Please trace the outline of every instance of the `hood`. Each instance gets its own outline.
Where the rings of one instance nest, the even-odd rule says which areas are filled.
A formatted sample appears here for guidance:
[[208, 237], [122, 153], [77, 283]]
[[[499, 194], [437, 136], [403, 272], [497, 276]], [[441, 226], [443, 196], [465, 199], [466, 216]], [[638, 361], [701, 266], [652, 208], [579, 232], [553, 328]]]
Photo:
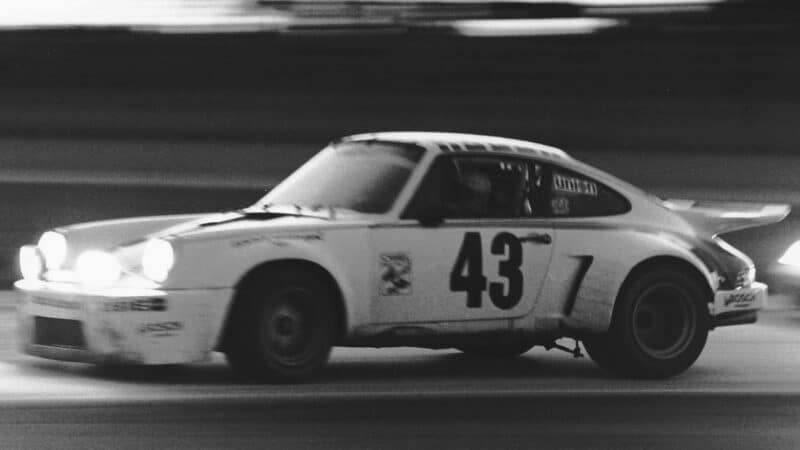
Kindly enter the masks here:
[[90, 222], [61, 227], [55, 230], [65, 236], [68, 244], [68, 251], [64, 267], [71, 267], [78, 255], [88, 249], [115, 251], [123, 248], [134, 249], [140, 247], [147, 239], [155, 237], [175, 237], [182, 238], [246, 234], [254, 230], [273, 229], [280, 231], [316, 230], [344, 226], [354, 223], [348, 215], [341, 215], [333, 218], [326, 213], [315, 215], [302, 214], [298, 211], [259, 211], [245, 210], [230, 212], [142, 217]]
[[92, 249], [111, 251], [121, 246], [127, 246], [145, 241], [148, 236], [160, 230], [171, 227], [177, 224], [191, 222], [199, 218], [208, 216], [208, 214], [190, 214], [186, 215], [172, 215], [129, 218], [99, 221], [75, 224], [54, 229], [65, 237], [67, 241], [67, 253], [64, 267], [71, 267], [78, 255], [85, 250]]
[[235, 212], [200, 218], [173, 226], [154, 233], [148, 237], [176, 237], [180, 239], [202, 239], [208, 237], [218, 238], [251, 234], [255, 232], [277, 232], [318, 231], [351, 226], [363, 223], [355, 218], [343, 218], [331, 219], [326, 217], [299, 215], [279, 213], [245, 213]]
[[213, 215], [208, 215], [174, 225], [154, 233], [150, 237], [200, 238], [207, 236], [213, 236], [217, 237], [251, 233], [255, 230], [284, 231], [316, 230], [346, 227], [365, 223], [363, 215], [350, 210], [310, 209], [297, 206], [272, 206], [267, 209], [256, 207]]
[[785, 204], [739, 203], [712, 201], [702, 201], [682, 199], [668, 199], [663, 202], [664, 206], [673, 211], [687, 221], [696, 229], [706, 234], [713, 235], [776, 223], [784, 219], [790, 212], [790, 206]]

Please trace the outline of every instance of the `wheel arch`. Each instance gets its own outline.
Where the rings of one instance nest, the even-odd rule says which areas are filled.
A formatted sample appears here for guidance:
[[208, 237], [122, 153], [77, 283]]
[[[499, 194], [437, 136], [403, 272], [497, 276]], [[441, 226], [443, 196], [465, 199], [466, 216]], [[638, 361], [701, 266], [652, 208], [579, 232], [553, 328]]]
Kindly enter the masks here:
[[658, 268], [669, 267], [684, 273], [697, 282], [702, 287], [708, 303], [712, 303], [714, 298], [714, 292], [707, 275], [693, 263], [683, 258], [670, 255], [660, 255], [648, 258], [636, 264], [628, 273], [619, 288], [615, 300], [615, 311], [620, 297], [624, 294], [632, 282], [644, 274]]
[[704, 272], [690, 261], [676, 256], [663, 255], [651, 257], [637, 263], [629, 272], [618, 290], [612, 314], [611, 327], [607, 333], [583, 336], [584, 347], [595, 362], [602, 368], [612, 373], [626, 377], [653, 379], [661, 379], [681, 373], [690, 367], [701, 353], [706, 341], [709, 329], [703, 326], [703, 319], [698, 319], [694, 333], [688, 335], [685, 345], [681, 344], [680, 353], [670, 354], [669, 358], [659, 359], [641, 348], [646, 344], [635, 344], [634, 332], [626, 330], [625, 326], [618, 326], [626, 321], [616, 322], [620, 314], [631, 313], [630, 305], [623, 297], [634, 282], [655, 270], [664, 269], [674, 270], [694, 280], [703, 291], [706, 302], [713, 302], [713, 288]]
[[243, 288], [262, 276], [281, 270], [297, 270], [317, 276], [326, 283], [333, 294], [336, 307], [337, 342], [345, 336], [347, 328], [347, 308], [344, 295], [340, 286], [333, 274], [318, 263], [306, 259], [294, 258], [264, 261], [252, 267], [240, 276], [234, 287], [233, 299], [225, 315], [222, 327], [215, 346], [215, 350], [224, 350], [230, 336], [232, 321], [242, 304], [240, 293]]

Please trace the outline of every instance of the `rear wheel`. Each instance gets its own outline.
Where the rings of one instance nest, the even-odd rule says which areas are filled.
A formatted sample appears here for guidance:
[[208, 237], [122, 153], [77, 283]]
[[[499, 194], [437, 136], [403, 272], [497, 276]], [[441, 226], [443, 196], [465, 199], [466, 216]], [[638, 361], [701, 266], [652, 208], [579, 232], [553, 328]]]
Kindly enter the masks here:
[[336, 332], [334, 298], [327, 285], [316, 277], [295, 270], [285, 270], [272, 273], [259, 280], [248, 283], [240, 290], [231, 323], [231, 329], [225, 351], [228, 362], [235, 371], [247, 377], [276, 382], [291, 382], [308, 378], [320, 369], [328, 359]]
[[609, 331], [605, 334], [584, 339], [584, 346], [591, 357], [600, 367], [618, 375], [645, 378], [664, 378], [683, 372], [691, 366], [700, 354], [706, 342], [710, 321], [704, 289], [693, 278], [674, 268], [662, 268], [647, 273], [632, 282], [618, 299]]

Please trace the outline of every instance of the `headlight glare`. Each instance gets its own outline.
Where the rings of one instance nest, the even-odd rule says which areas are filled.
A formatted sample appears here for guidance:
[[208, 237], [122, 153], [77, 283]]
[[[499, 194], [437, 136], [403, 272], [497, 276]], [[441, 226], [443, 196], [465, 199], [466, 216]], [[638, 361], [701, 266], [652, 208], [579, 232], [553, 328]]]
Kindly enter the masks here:
[[800, 267], [800, 241], [796, 241], [790, 246], [778, 260], [778, 263], [791, 266]]
[[24, 279], [31, 280], [38, 279], [42, 274], [44, 267], [43, 259], [39, 250], [36, 246], [30, 245], [20, 247], [19, 260], [20, 271]]
[[38, 247], [42, 254], [44, 259], [45, 265], [48, 269], [58, 269], [65, 260], [67, 253], [67, 245], [66, 238], [60, 233], [52, 231], [48, 231], [43, 233], [38, 242]]
[[162, 239], [151, 239], [145, 245], [142, 258], [142, 266], [143, 274], [148, 278], [159, 283], [165, 281], [175, 262], [175, 256], [173, 248], [170, 242]]
[[116, 257], [109, 253], [97, 250], [87, 250], [78, 257], [75, 268], [78, 278], [83, 284], [94, 287], [103, 287], [111, 285], [119, 279], [121, 275], [121, 267]]

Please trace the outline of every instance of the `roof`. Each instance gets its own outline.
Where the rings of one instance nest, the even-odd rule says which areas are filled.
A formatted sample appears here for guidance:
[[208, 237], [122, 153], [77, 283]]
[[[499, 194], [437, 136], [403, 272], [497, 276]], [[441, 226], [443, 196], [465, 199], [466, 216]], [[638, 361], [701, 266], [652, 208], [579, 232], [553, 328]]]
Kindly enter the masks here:
[[376, 132], [348, 136], [342, 139], [347, 141], [380, 140], [418, 144], [439, 149], [442, 152], [484, 152], [515, 153], [554, 159], [572, 159], [567, 153], [557, 148], [532, 142], [493, 136], [457, 133], [433, 132]]

